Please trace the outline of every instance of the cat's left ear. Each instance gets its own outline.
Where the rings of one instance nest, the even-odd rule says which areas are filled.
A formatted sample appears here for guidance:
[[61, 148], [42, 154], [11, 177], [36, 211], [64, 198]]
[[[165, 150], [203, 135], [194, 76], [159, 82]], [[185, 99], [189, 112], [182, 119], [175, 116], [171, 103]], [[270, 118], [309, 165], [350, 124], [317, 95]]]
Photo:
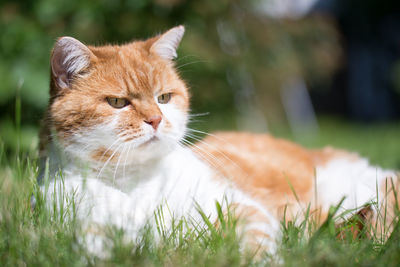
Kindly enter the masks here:
[[52, 75], [54, 78], [57, 86], [61, 89], [70, 87], [70, 84], [74, 77], [78, 75], [88, 68], [91, 62], [95, 57], [88, 47], [83, 44], [79, 41], [71, 37], [60, 37], [57, 41], [54, 47], [51, 58], [51, 65]]
[[184, 34], [185, 30], [184, 26], [180, 25], [169, 30], [157, 38], [157, 40], [151, 45], [150, 50], [151, 53], [154, 53], [165, 59], [170, 60], [174, 60], [177, 56], [177, 55], [176, 51], [182, 38]]

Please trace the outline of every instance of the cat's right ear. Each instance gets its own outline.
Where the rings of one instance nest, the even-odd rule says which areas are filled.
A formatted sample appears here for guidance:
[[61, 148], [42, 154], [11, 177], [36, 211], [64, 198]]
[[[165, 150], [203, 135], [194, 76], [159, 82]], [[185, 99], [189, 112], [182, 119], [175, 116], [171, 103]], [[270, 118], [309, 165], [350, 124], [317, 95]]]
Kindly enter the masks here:
[[71, 37], [60, 37], [57, 41], [53, 49], [51, 60], [51, 69], [54, 80], [57, 85], [59, 89], [69, 88], [71, 83], [72, 79], [89, 67], [91, 60], [94, 56], [87, 46], [86, 46], [79, 41]]
[[167, 60], [171, 60], [176, 59], [177, 55], [176, 51], [182, 38], [184, 34], [185, 30], [184, 26], [180, 25], [169, 30], [165, 33], [157, 37], [156, 36], [156, 41], [154, 42], [150, 48], [150, 52], [154, 53], [163, 58]]

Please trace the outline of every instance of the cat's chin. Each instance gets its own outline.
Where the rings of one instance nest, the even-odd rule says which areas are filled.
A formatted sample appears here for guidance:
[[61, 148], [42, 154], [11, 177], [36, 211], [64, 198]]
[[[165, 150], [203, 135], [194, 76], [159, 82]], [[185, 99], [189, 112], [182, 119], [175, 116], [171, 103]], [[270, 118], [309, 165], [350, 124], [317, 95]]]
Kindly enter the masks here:
[[178, 146], [178, 142], [174, 142], [171, 140], [165, 140], [163, 137], [154, 136], [139, 145], [134, 149], [132, 149], [131, 158], [130, 162], [134, 164], [139, 163], [154, 162], [154, 160], [161, 160], [176, 149]]
[[149, 145], [155, 145], [153, 144], [160, 141], [160, 139], [156, 136], [151, 137], [149, 140], [148, 140], [139, 145], [138, 147], [141, 147]]

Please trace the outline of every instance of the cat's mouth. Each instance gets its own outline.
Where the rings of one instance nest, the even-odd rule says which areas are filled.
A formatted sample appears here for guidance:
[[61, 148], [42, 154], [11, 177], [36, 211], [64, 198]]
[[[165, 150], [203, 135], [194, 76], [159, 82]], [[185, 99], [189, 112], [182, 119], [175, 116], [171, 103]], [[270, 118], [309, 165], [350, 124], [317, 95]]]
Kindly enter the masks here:
[[152, 137], [148, 140], [142, 143], [140, 146], [144, 146], [159, 140], [159, 138], [155, 136]]

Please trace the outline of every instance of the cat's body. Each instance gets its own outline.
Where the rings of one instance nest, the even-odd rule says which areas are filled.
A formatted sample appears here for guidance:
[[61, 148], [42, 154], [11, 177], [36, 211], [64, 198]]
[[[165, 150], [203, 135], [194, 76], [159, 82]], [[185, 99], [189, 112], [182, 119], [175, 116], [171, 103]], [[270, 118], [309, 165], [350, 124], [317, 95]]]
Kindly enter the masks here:
[[[324, 219], [330, 205], [336, 205], [343, 196], [347, 196], [342, 208], [356, 209], [377, 198], [377, 193], [381, 195], [379, 201], [384, 204], [386, 195], [383, 189], [387, 178], [395, 178], [395, 173], [370, 166], [367, 161], [349, 153], [330, 149], [310, 151], [289, 142], [265, 135], [222, 133], [210, 136], [191, 148], [182, 146], [180, 142], [185, 138], [189, 105], [187, 88], [175, 71], [172, 59], [176, 57], [176, 50], [185, 30], [181, 26], [146, 41], [135, 42], [122, 46], [87, 47], [73, 38], [65, 37], [58, 40], [52, 53], [51, 99], [41, 137], [41, 155], [43, 159], [49, 156], [50, 170], [62, 169], [64, 176], [63, 186], [70, 192], [75, 191], [77, 196], [79, 217], [84, 220], [88, 230], [110, 224], [125, 228], [132, 238], [145, 223], [152, 223], [154, 211], [162, 204], [169, 209], [165, 214], [167, 223], [173, 217], [187, 216], [195, 220], [199, 218], [198, 205], [213, 222], [217, 219], [215, 201], [232, 204], [240, 217], [245, 218], [242, 228], [247, 244], [261, 244], [272, 250], [279, 233], [279, 222], [285, 213], [287, 219], [295, 219], [304, 215], [304, 210], [310, 205], [313, 216]], [[48, 188], [61, 184], [60, 180], [53, 180]]]

